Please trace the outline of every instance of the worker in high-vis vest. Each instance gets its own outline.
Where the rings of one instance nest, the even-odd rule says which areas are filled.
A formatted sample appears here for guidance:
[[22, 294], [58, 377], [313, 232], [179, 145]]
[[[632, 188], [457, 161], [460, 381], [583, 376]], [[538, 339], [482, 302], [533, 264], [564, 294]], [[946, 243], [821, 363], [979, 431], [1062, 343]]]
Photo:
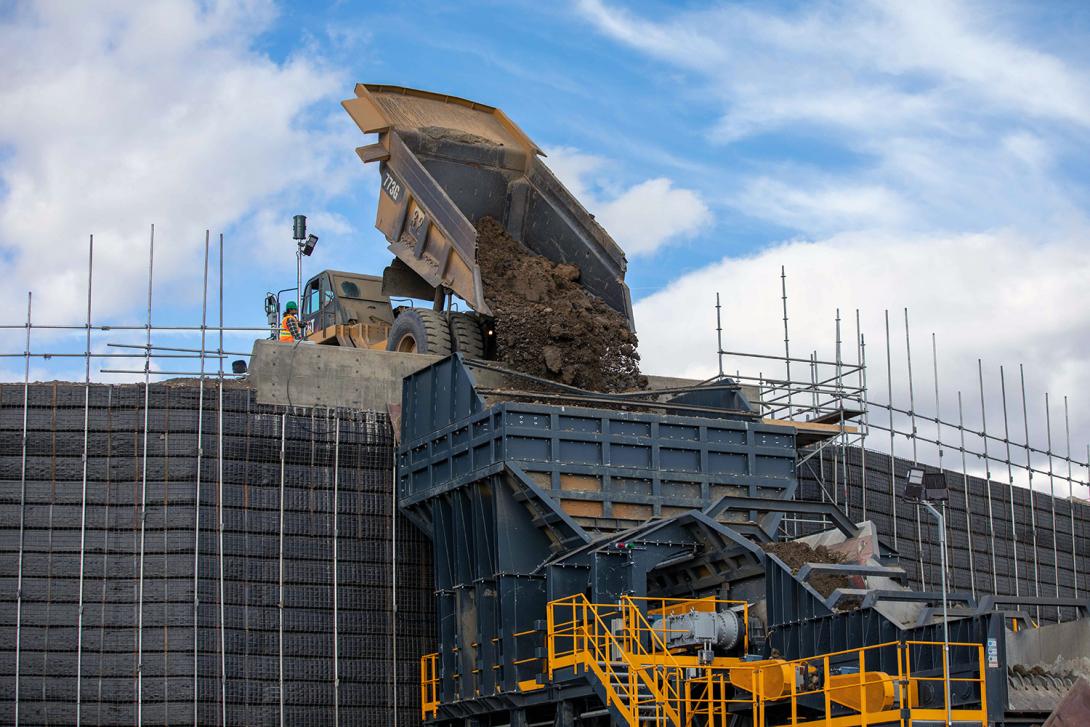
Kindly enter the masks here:
[[302, 340], [303, 338], [302, 328], [298, 316], [298, 307], [295, 301], [288, 301], [285, 307], [285, 314], [281, 321], [279, 333], [279, 342], [289, 342], [289, 343]]

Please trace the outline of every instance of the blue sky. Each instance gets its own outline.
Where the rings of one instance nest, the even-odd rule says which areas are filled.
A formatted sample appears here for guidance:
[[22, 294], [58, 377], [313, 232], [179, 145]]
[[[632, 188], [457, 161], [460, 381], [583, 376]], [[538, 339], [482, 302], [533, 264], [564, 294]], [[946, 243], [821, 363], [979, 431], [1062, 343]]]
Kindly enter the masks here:
[[[87, 234], [96, 234], [96, 319], [140, 323], [145, 303], [147, 230], [157, 224], [156, 322], [197, 322], [204, 229], [227, 239], [226, 323], [261, 324], [261, 294], [295, 282], [290, 215], [305, 212], [321, 241], [307, 272], [329, 267], [378, 273], [390, 258], [373, 224], [378, 175], [360, 164], [352, 149], [367, 142], [338, 105], [358, 82], [382, 82], [448, 93], [499, 106], [548, 152], [547, 162], [629, 253], [629, 274], [646, 368], [656, 373], [701, 376], [714, 372], [714, 293], [723, 294], [728, 347], [775, 352], [783, 347], [778, 271], [787, 268], [794, 350], [831, 354], [835, 312], [852, 321], [856, 308], [873, 354], [883, 354], [883, 310], [892, 311], [894, 341], [903, 338], [903, 307], [912, 311], [914, 351], [926, 351], [935, 332], [944, 399], [975, 385], [976, 358], [983, 358], [991, 398], [1000, 366], [1026, 365], [1030, 401], [1069, 394], [1075, 429], [1088, 432], [1090, 326], [1087, 163], [1090, 159], [1090, 6], [1084, 3], [868, 2], [849, 3], [637, 2], [292, 3], [254, 0], [243, 2], [0, 3], [0, 212], [0, 252], [9, 270], [13, 318], [22, 320], [26, 289], [34, 289], [39, 322], [82, 320]], [[55, 348], [77, 345], [62, 337], [42, 342]], [[6, 337], [5, 350], [21, 350], [21, 339]], [[230, 346], [248, 350], [247, 337], [237, 336]]]

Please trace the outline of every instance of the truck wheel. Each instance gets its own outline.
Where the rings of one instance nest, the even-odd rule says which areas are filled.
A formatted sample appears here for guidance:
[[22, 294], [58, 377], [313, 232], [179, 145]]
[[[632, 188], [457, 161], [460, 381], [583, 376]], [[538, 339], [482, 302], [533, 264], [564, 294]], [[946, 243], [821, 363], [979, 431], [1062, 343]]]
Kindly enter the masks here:
[[476, 315], [468, 313], [455, 312], [450, 314], [449, 326], [454, 351], [461, 352], [465, 357], [481, 359], [485, 357], [484, 339], [478, 319]]
[[416, 308], [404, 308], [396, 317], [389, 333], [386, 347], [388, 351], [429, 354], [445, 356], [452, 352], [450, 332], [444, 315], [438, 311]]

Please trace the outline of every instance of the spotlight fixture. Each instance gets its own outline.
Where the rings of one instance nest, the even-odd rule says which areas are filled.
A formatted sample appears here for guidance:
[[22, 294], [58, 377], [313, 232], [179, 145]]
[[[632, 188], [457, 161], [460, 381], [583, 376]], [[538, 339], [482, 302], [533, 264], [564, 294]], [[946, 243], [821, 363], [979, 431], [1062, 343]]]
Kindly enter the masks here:
[[299, 242], [300, 252], [305, 256], [310, 256], [313, 252], [319, 238], [313, 234], [308, 234], [305, 240]]

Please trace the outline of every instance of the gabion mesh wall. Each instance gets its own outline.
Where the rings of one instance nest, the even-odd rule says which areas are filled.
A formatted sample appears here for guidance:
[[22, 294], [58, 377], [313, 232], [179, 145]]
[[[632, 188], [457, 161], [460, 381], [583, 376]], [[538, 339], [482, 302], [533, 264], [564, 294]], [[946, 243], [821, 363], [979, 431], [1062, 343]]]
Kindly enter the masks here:
[[[23, 385], [0, 385], [0, 723], [14, 723], [17, 672], [20, 724], [74, 724], [78, 697], [84, 724], [135, 723], [182, 724], [241, 724], [333, 724], [392, 724], [395, 708], [401, 725], [418, 724], [418, 657], [433, 648], [431, 545], [403, 518], [392, 519], [393, 435], [385, 413], [260, 406], [246, 387], [228, 384], [223, 393], [222, 438], [217, 385], [205, 384], [203, 408], [195, 381], [151, 385], [145, 435], [144, 385], [93, 385], [89, 390], [86, 505], [83, 509], [84, 386], [70, 383], [32, 384], [28, 396], [25, 477], [23, 459]], [[392, 590], [396, 528], [397, 612]], [[20, 566], [22, 573], [22, 604], [16, 595]], [[81, 564], [84, 611], [79, 616]], [[77, 692], [77, 653], [81, 654], [80, 684]]]

